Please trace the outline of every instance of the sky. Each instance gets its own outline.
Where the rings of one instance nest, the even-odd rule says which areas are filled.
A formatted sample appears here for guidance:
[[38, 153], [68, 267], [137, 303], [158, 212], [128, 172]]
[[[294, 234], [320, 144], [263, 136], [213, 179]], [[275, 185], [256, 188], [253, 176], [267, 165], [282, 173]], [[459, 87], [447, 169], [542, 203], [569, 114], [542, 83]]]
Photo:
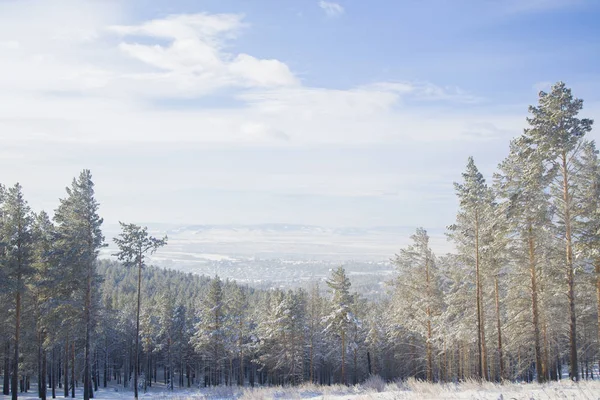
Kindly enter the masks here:
[[[163, 0], [0, 0], [0, 182], [10, 186], [19, 181], [33, 210], [53, 211], [73, 178], [84, 168], [91, 169], [102, 214], [106, 222], [209, 224], [291, 223], [340, 227], [421, 226], [438, 233], [454, 221], [457, 205], [452, 182], [459, 181], [470, 154], [488, 180], [508, 150], [509, 140], [523, 132], [528, 105], [536, 103], [539, 90], [548, 90], [551, 83], [564, 80], [576, 96], [585, 100], [582, 116], [600, 120], [600, 3], [594, 0], [336, 0]], [[589, 136], [598, 138], [598, 127]]]

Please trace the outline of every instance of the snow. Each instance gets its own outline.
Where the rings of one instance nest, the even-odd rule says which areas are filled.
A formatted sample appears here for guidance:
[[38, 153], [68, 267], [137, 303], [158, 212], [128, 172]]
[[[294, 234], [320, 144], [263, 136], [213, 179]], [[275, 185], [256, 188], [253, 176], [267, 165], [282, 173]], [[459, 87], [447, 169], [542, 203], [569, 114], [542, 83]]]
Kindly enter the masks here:
[[[412, 380], [397, 384], [387, 384], [382, 392], [378, 392], [374, 389], [361, 386], [321, 386], [306, 384], [295, 387], [280, 387], [248, 388], [226, 387], [190, 389], [177, 389], [173, 392], [167, 391], [164, 385], [156, 385], [146, 393], [140, 392], [140, 399], [158, 400], [238, 399], [243, 400], [276, 399], [355, 400], [380, 399], [384, 400], [409, 399], [427, 400], [432, 399], [463, 399], [504, 400], [513, 399], [517, 400], [542, 399], [596, 399], [600, 397], [600, 381], [583, 381], [577, 384], [567, 380], [545, 384], [529, 383], [508, 383], [504, 384], [486, 383], [481, 384], [473, 381], [456, 384], [431, 384]], [[133, 391], [114, 386], [95, 393], [95, 400], [124, 400], [133, 398]], [[19, 398], [32, 400], [37, 398], [37, 391], [34, 384], [27, 394], [20, 394]], [[82, 399], [82, 392], [80, 387], [75, 395], [77, 399]], [[62, 390], [57, 390], [57, 398], [62, 398]], [[8, 400], [11, 396], [2, 396], [2, 400]]]

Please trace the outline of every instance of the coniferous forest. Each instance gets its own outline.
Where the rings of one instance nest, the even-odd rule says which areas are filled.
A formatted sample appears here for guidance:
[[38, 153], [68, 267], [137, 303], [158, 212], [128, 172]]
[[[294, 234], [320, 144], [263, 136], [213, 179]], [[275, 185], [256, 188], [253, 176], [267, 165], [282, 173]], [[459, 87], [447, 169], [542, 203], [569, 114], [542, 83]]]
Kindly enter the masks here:
[[426, 229], [417, 228], [410, 245], [391, 256], [397, 271], [380, 300], [367, 299], [354, 292], [343, 266], [331, 272], [326, 282], [313, 282], [308, 289], [260, 290], [214, 277], [203, 277], [146, 265], [146, 256], [168, 245], [168, 238], [156, 238], [135, 224], [122, 224], [115, 261], [99, 259], [99, 250], [104, 246], [102, 208], [96, 201], [91, 171], [85, 170], [71, 182], [52, 213], [31, 210], [26, 199], [27, 189], [18, 184], [0, 189], [0, 350], [3, 392], [15, 399], [23, 392], [37, 390], [40, 398], [75, 397], [75, 387], [82, 388], [86, 400], [108, 385], [126, 388], [135, 396], [158, 383], [174, 391], [180, 388], [220, 385], [349, 384], [359, 383], [376, 374], [389, 381], [411, 377], [436, 382], [476, 379], [495, 381], [533, 381], [594, 379], [600, 360], [600, 167], [595, 143], [587, 137], [594, 122], [584, 117], [583, 101], [574, 97], [569, 88], [559, 81], [548, 93], [541, 91], [536, 105], [530, 106], [523, 133], [512, 140], [494, 175], [486, 180], [471, 157], [454, 185], [459, 205], [455, 222], [448, 227], [447, 236], [456, 250], [451, 254], [433, 254]]

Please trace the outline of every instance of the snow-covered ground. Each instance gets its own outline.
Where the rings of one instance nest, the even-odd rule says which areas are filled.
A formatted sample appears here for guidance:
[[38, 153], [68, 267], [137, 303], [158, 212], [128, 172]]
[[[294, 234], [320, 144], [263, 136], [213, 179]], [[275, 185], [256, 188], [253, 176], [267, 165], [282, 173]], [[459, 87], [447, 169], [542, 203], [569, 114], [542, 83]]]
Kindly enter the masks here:
[[[600, 399], [600, 381], [583, 381], [577, 384], [566, 380], [546, 384], [528, 383], [512, 383], [502, 384], [469, 382], [458, 384], [431, 384], [411, 380], [398, 384], [388, 384], [383, 387], [378, 385], [349, 387], [336, 385], [332, 386], [303, 385], [298, 387], [245, 388], [229, 387], [222, 387], [207, 389], [177, 389], [173, 392], [167, 392], [163, 386], [155, 386], [146, 393], [140, 392], [140, 398], [150, 400], [176, 400], [227, 399], [253, 400], [272, 399], [303, 399], [356, 400], [379, 399], [388, 400], [411, 399], [478, 399], [501, 400], [560, 399]], [[124, 400], [133, 398], [133, 391], [117, 387], [97, 391], [95, 398], [99, 400]], [[37, 394], [33, 386], [31, 392], [18, 396], [25, 399], [35, 399]], [[79, 389], [76, 394], [76, 398], [83, 398]], [[62, 398], [62, 392], [57, 392], [57, 398]], [[11, 396], [3, 396], [3, 400], [8, 400]]]

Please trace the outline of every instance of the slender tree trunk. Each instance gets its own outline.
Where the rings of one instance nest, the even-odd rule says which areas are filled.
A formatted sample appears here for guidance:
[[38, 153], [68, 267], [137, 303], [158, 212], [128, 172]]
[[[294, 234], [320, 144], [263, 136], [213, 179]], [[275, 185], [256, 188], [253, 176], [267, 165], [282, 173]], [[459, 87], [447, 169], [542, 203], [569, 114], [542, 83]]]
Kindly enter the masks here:
[[500, 316], [499, 293], [499, 289], [498, 276], [496, 275], [494, 280], [495, 290], [495, 302], [497, 322], [498, 349], [499, 361], [499, 367], [500, 381], [502, 381], [505, 377], [504, 362], [502, 340], [501, 320]]
[[71, 397], [75, 399], [75, 350], [74, 343], [71, 343]]
[[342, 358], [341, 367], [341, 380], [342, 384], [346, 384], [345, 363], [345, 333], [342, 329], [341, 342], [341, 349], [342, 355], [341, 353]]
[[84, 389], [84, 400], [89, 400], [91, 396], [90, 395], [90, 355], [91, 345], [90, 341], [91, 329], [91, 316], [92, 294], [92, 262], [88, 260], [87, 277], [87, 283], [85, 307], [85, 332], [84, 355], [84, 377], [83, 381]]
[[[15, 336], [14, 357], [13, 364], [12, 387], [12, 400], [17, 400], [18, 394], [18, 384], [19, 362], [19, 350], [20, 328], [20, 322], [21, 302], [21, 298], [20, 287], [17, 288], [16, 299], [15, 324]], [[20, 275], [17, 280], [20, 282]]]
[[3, 381], [3, 395], [7, 396], [10, 395], [10, 339], [6, 337], [5, 342], [4, 362], [4, 366], [3, 370], [4, 372]]
[[47, 394], [47, 384], [46, 380], [47, 376], [47, 354], [45, 350], [42, 350], [42, 363], [41, 382], [38, 382], [38, 386], [39, 385], [41, 389], [40, 398], [42, 400], [46, 400]]
[[483, 302], [480, 265], [479, 236], [479, 218], [478, 211], [476, 211], [475, 218], [475, 234], [476, 278], [476, 300], [478, 333], [479, 357], [479, 375], [481, 379], [489, 380], [487, 364], [487, 356], [485, 340], [485, 325], [484, 310], [482, 302]]
[[[598, 354], [600, 354], [600, 257], [595, 260], [596, 283], [597, 306], [598, 329]], [[599, 370], [600, 372], [600, 357], [598, 361]]]
[[68, 380], [69, 374], [69, 337], [67, 333], [65, 344], [64, 369], [64, 396], [66, 399], [69, 395], [69, 378]]
[[354, 348], [353, 353], [353, 357], [354, 367], [353, 374], [354, 376], [353, 383], [355, 386], [358, 382], [357, 360], [357, 348]]
[[138, 398], [138, 384], [139, 362], [139, 334], [140, 316], [141, 294], [141, 277], [142, 267], [141, 258], [141, 254], [139, 254], [140, 259], [138, 267], [138, 275], [137, 298], [137, 303], [136, 326], [136, 331], [135, 354], [135, 362], [134, 385], [134, 398], [137, 400]]
[[[42, 380], [42, 342], [41, 331], [38, 325], [37, 340], [37, 364], [38, 391], [38, 398], [42, 399], [42, 384], [41, 386]], [[39, 315], [38, 318], [37, 324], [39, 325]], [[36, 312], [37, 314], [37, 309]]]
[[57, 369], [57, 365], [55, 353], [56, 353], [56, 347], [54, 344], [52, 351], [51, 373], [51, 378], [52, 398], [55, 399], [56, 397], [56, 389]]
[[529, 262], [531, 286], [532, 313], [532, 317], [534, 336], [534, 345], [537, 380], [540, 383], [544, 382], [545, 372], [543, 369], [540, 334], [538, 300], [538, 292], [537, 277], [535, 253], [535, 247], [533, 235], [533, 230], [531, 222], [528, 223], [528, 242]]
[[433, 357], [432, 342], [433, 338], [431, 321], [432, 315], [430, 306], [431, 298], [431, 283], [429, 259], [427, 254], [425, 261], [426, 285], [427, 301], [428, 301], [426, 309], [427, 323], [427, 335], [426, 344], [427, 362], [427, 366], [426, 377], [428, 382], [433, 382]]
[[240, 332], [240, 336], [238, 345], [240, 350], [239, 351], [239, 370], [238, 385], [240, 386], [244, 386], [244, 362], [243, 339], [243, 320], [244, 319], [240, 318], [239, 327]]
[[568, 176], [567, 155], [563, 151], [562, 156], [564, 217], [566, 247], [567, 287], [568, 287], [567, 294], [569, 302], [569, 311], [570, 321], [569, 328], [570, 350], [570, 378], [575, 381], [579, 380], [577, 353], [576, 318], [575, 301], [573, 259], [571, 221], [570, 200]]
[[108, 377], [109, 373], [108, 366], [108, 355], [109, 351], [108, 346], [107, 340], [108, 342], [108, 338], [106, 338], [105, 341], [105, 352], [103, 371], [103, 387], [106, 388], [107, 386]]
[[544, 378], [547, 382], [550, 378], [549, 367], [549, 348], [547, 334], [547, 326], [545, 322], [542, 327], [543, 344], [543, 366], [542, 370], [544, 371]]

